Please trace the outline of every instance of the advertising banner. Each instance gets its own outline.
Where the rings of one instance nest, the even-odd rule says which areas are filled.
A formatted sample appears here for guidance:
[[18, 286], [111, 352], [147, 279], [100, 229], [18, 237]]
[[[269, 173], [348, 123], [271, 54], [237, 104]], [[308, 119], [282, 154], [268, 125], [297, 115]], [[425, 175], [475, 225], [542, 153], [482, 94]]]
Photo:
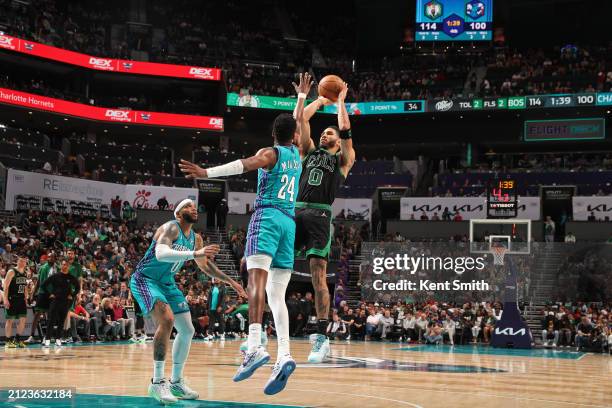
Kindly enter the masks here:
[[[277, 97], [269, 96], [263, 96], [246, 94], [228, 93], [227, 96], [227, 106], [234, 106], [256, 108], [282, 110], [288, 110], [292, 111], [295, 107], [297, 102], [296, 98]], [[310, 103], [312, 101], [308, 100], [306, 104]]]
[[[419, 113], [424, 112], [425, 101], [421, 100], [411, 100], [407, 101], [396, 101], [374, 102], [346, 103], [346, 107], [349, 115], [397, 114], [414, 113]], [[337, 106], [335, 105], [324, 106], [324, 113], [337, 114]]]
[[[430, 219], [436, 214], [441, 219], [445, 209], [451, 212], [451, 216], [458, 212], [464, 220], [475, 219], [486, 219], [486, 201], [484, 197], [403, 197], [401, 199], [400, 220], [410, 220], [412, 215], [414, 220], [419, 220], [423, 213]], [[518, 214], [516, 218], [536, 220], [540, 219], [540, 197], [519, 197]]]
[[111, 200], [118, 196], [124, 198], [125, 186], [120, 184], [102, 182], [90, 180], [60, 176], [9, 169], [8, 171], [5, 210], [14, 210], [15, 202], [15, 198], [19, 195], [26, 195], [52, 198], [57, 199], [78, 201], [96, 204], [106, 204], [110, 206]]
[[185, 65], [164, 64], [147, 62], [96, 57], [50, 46], [35, 42], [5, 35], [0, 35], [0, 48], [54, 61], [101, 71], [146, 75], [217, 81], [221, 80], [221, 70], [217, 68], [196, 67]]
[[129, 202], [135, 208], [154, 209], [158, 209], [157, 203], [159, 199], [164, 198], [168, 201], [168, 207], [166, 210], [174, 211], [175, 205], [184, 199], [189, 198], [198, 203], [198, 190], [194, 188], [183, 188], [160, 186], [138, 185], [126, 185], [123, 199]]
[[190, 128], [212, 130], [223, 130], [223, 118], [204, 116], [130, 110], [102, 108], [23, 92], [0, 88], [0, 103], [13, 105], [81, 118], [112, 123], [151, 125]]
[[548, 141], [575, 140], [596, 140], [605, 139], [605, 118], [575, 118], [573, 119], [535, 120], [529, 120], [524, 122], [524, 140], [528, 142]]
[[587, 221], [592, 212], [596, 220], [602, 221], [608, 218], [608, 220], [612, 220], [612, 196], [572, 196], [573, 212], [573, 221]]

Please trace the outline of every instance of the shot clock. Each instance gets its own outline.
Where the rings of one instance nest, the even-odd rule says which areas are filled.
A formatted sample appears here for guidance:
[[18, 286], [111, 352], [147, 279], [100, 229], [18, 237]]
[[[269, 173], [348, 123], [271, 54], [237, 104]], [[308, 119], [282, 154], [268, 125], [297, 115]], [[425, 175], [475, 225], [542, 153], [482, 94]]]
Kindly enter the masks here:
[[489, 181], [487, 191], [487, 218], [511, 218], [517, 216], [518, 206], [518, 197], [516, 180], [512, 179], [493, 179]]

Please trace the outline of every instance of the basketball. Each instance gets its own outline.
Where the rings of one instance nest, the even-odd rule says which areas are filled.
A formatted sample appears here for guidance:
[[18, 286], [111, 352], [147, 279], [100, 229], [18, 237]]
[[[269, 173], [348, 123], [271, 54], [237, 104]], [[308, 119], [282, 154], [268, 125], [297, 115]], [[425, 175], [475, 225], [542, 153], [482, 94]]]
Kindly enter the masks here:
[[318, 94], [336, 103], [339, 94], [343, 86], [344, 82], [339, 76], [335, 75], [327, 75], [320, 80], [318, 87]]

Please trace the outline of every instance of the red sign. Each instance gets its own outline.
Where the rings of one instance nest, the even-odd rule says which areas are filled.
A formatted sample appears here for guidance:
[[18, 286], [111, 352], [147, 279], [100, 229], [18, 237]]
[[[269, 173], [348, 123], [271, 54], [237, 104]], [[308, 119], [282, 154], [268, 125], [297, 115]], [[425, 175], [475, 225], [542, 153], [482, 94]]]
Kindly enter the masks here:
[[118, 109], [111, 109], [92, 106], [8, 89], [0, 88], [0, 103], [19, 106], [87, 119], [115, 123], [127, 123], [162, 126], [216, 130], [223, 131], [223, 118], [217, 117], [141, 111]]
[[144, 75], [197, 79], [219, 81], [221, 77], [221, 70], [217, 68], [210, 68], [146, 62], [95, 57], [34, 42], [0, 34], [0, 48], [6, 49], [50, 60], [97, 70]]

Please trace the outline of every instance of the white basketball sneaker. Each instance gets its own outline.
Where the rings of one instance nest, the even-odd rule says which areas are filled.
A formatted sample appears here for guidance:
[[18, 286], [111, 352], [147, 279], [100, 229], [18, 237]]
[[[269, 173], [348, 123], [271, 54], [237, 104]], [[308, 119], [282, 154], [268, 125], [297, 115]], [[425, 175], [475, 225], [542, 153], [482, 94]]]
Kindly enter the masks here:
[[322, 363], [329, 355], [331, 350], [330, 349], [329, 339], [325, 336], [320, 334], [310, 334], [309, 340], [312, 345], [311, 351], [308, 357], [308, 363]]
[[179, 399], [188, 400], [193, 400], [198, 399], [199, 393], [189, 387], [184, 381], [184, 379], [180, 379], [177, 383], [170, 381], [169, 384], [170, 390], [172, 394]]
[[250, 377], [254, 373], [256, 369], [267, 363], [270, 359], [270, 355], [266, 351], [263, 346], [259, 346], [254, 352], [249, 353], [247, 352], [245, 353], [243, 362], [238, 369], [233, 379], [234, 382], [242, 381]]
[[266, 384], [263, 392], [267, 395], [273, 395], [278, 393], [285, 388], [288, 378], [292, 374], [296, 367], [296, 362], [288, 353], [280, 358], [274, 366], [270, 377]]
[[[247, 339], [241, 343], [240, 348], [240, 352], [243, 357], [248, 349], [248, 337], [247, 335]], [[261, 336], [261, 344], [264, 348], [268, 345], [268, 340], [266, 332], [262, 329]]]
[[162, 379], [160, 382], [156, 383], [151, 382], [149, 386], [148, 391], [149, 396], [155, 399], [159, 402], [165, 405], [177, 403], [179, 399], [173, 395], [170, 389], [169, 382], [167, 379]]

